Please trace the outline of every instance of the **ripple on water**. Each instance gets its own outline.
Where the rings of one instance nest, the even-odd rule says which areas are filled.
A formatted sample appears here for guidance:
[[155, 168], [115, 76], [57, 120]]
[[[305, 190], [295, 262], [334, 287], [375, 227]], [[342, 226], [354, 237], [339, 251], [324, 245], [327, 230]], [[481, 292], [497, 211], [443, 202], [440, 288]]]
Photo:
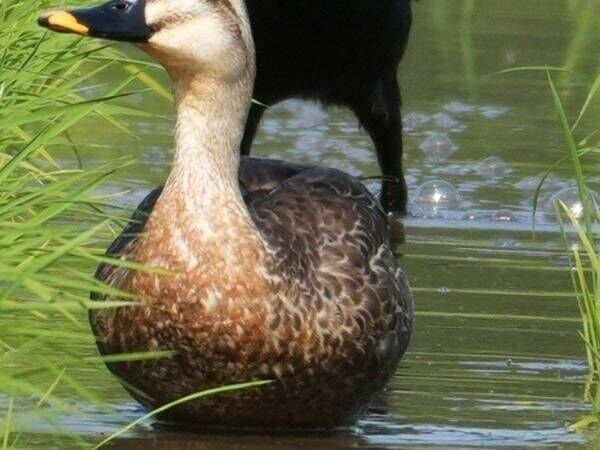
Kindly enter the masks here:
[[457, 427], [432, 424], [408, 424], [404, 425], [384, 422], [364, 421], [361, 425], [369, 444], [395, 448], [399, 445], [425, 445], [471, 447], [481, 447], [490, 448], [499, 447], [538, 448], [542, 446], [566, 444], [579, 444], [585, 442], [585, 438], [579, 434], [568, 431], [566, 427], [558, 425], [545, 424], [537, 428], [525, 428], [526, 423], [520, 428], [484, 427], [470, 426]]
[[508, 209], [501, 209], [496, 211], [482, 210], [471, 210], [466, 212], [463, 216], [463, 220], [473, 222], [485, 222], [508, 223], [513, 223], [518, 222], [522, 220], [516, 213]]

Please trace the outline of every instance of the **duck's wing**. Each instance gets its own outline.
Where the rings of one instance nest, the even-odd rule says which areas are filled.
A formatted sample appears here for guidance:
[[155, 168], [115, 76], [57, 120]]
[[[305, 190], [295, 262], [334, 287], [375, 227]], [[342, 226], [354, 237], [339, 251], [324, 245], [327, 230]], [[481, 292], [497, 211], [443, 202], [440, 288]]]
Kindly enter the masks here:
[[[138, 235], [142, 232], [151, 213], [156, 203], [162, 192], [162, 186], [151, 191], [138, 206], [134, 212], [131, 218], [121, 233], [108, 248], [106, 255], [115, 258], [121, 257], [130, 253], [137, 240]], [[99, 280], [107, 284], [114, 284], [117, 278], [126, 275], [127, 269], [114, 265], [106, 263], [102, 263], [98, 266], [95, 277]], [[105, 297], [95, 292], [91, 292], [91, 300], [104, 300]]]
[[[382, 382], [390, 375], [408, 344], [414, 318], [414, 306], [407, 279], [390, 249], [387, 219], [378, 202], [360, 181], [341, 171], [322, 168], [309, 168], [287, 178], [267, 194], [256, 196], [249, 201], [250, 210], [259, 229], [270, 244], [276, 266], [272, 272], [287, 275], [290, 283], [295, 285], [301, 292], [297, 299], [299, 310], [310, 310], [324, 317], [331, 312], [322, 325], [317, 324], [322, 342], [332, 342], [332, 351], [352, 360], [368, 361], [375, 369], [371, 374], [380, 374]], [[327, 335], [335, 339], [329, 341]]]

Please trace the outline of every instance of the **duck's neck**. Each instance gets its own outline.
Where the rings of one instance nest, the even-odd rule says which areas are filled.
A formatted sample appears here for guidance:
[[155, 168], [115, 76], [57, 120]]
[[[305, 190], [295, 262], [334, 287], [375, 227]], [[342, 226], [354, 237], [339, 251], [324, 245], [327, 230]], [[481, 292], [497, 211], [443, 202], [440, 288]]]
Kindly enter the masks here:
[[175, 157], [172, 170], [165, 185], [165, 195], [173, 196], [185, 203], [185, 208], [191, 208], [197, 213], [215, 209], [223, 209], [223, 205], [245, 209], [240, 192], [238, 180], [240, 157], [240, 145], [250, 103], [250, 88], [244, 81], [225, 83], [210, 77], [199, 76], [175, 80], [177, 108], [177, 116], [175, 138]]
[[173, 166], [161, 196], [154, 209], [149, 225], [155, 239], [171, 241], [174, 246], [186, 242], [203, 251], [215, 253], [215, 249], [232, 254], [240, 243], [236, 241], [236, 236], [243, 236], [244, 243], [253, 242], [257, 245], [261, 242], [260, 236], [251, 218], [240, 191], [238, 177], [240, 158], [240, 144], [251, 99], [252, 79], [226, 82], [205, 76], [191, 76], [174, 79], [177, 107], [177, 119], [175, 137], [175, 156]]

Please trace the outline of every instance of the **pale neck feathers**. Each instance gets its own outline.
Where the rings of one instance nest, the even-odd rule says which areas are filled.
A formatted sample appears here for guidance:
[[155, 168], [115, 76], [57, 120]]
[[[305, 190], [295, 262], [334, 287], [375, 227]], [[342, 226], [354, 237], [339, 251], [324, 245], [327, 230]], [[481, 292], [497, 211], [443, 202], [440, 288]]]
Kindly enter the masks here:
[[[251, 101], [254, 73], [254, 52], [246, 53], [247, 62], [236, 77], [219, 77], [214, 72], [193, 74], [184, 71], [168, 70], [174, 84], [177, 109], [174, 163], [161, 196], [157, 202], [146, 228], [143, 246], [148, 250], [153, 241], [171, 240], [172, 254], [188, 254], [191, 265], [195, 249], [214, 258], [226, 259], [243, 267], [245, 262], [238, 260], [245, 254], [253, 254], [251, 263], [256, 265], [257, 259], [256, 251], [262, 254], [265, 244], [250, 215], [241, 195], [238, 178], [240, 157], [240, 145]], [[253, 50], [252, 39], [244, 31], [240, 44]], [[238, 25], [238, 29], [245, 30], [249, 26], [242, 20]], [[184, 242], [187, 248], [186, 252], [174, 250]], [[251, 251], [238, 251], [247, 246], [257, 247]]]

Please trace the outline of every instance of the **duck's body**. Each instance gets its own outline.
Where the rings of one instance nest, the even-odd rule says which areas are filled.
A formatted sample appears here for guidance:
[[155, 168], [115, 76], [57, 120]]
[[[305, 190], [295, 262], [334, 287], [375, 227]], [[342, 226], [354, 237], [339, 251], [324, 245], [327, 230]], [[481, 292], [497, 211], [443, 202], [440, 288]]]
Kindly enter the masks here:
[[[199, 390], [256, 379], [278, 380], [273, 385], [190, 404], [170, 411], [164, 418], [215, 426], [307, 427], [326, 428], [353, 423], [371, 399], [391, 377], [409, 341], [413, 314], [407, 284], [401, 269], [389, 270], [396, 265], [387, 245], [386, 218], [371, 195], [359, 182], [340, 172], [321, 168], [304, 169], [268, 160], [273, 177], [263, 171], [259, 181], [244, 167], [263, 166], [260, 160], [242, 162], [242, 180], [247, 172], [245, 199], [253, 224], [234, 216], [221, 225], [224, 234], [217, 239], [219, 252], [208, 252], [200, 265], [184, 259], [179, 246], [166, 244], [179, 238], [181, 223], [172, 221], [172, 216], [153, 219], [151, 214], [161, 190], [153, 191], [140, 206], [131, 225], [109, 250], [110, 256], [124, 256], [141, 261], [161, 260], [160, 266], [184, 275], [171, 277], [135, 272], [104, 265], [99, 270], [97, 278], [138, 295], [144, 306], [126, 309], [93, 311], [92, 322], [96, 335], [102, 338], [101, 353], [108, 354], [165, 349], [176, 349], [177, 357], [156, 361], [108, 364], [114, 374], [152, 398], [152, 402], [132, 392], [137, 399], [152, 408]], [[243, 228], [254, 225], [264, 238], [265, 248], [249, 239]], [[222, 247], [229, 243], [232, 247], [232, 261], [223, 261]], [[146, 238], [132, 237], [145, 228]]]
[[[405, 212], [407, 198], [402, 165], [402, 142], [401, 99], [398, 81], [398, 67], [407, 45], [411, 24], [411, 0], [246, 0], [256, 47], [257, 69], [254, 97], [264, 105], [272, 105], [292, 97], [299, 97], [347, 107], [354, 111], [361, 125], [370, 135], [375, 145], [379, 162], [383, 175], [398, 178], [397, 182], [384, 183], [381, 200], [386, 211]], [[242, 146], [243, 155], [249, 154], [252, 141], [265, 107], [254, 103], [251, 109]]]
[[[92, 311], [91, 321], [102, 354], [172, 350], [175, 356], [156, 360], [109, 364], [110, 369], [122, 379], [134, 397], [149, 407], [157, 407], [203, 389], [252, 380], [275, 380], [271, 385], [187, 403], [165, 412], [163, 417], [200, 426], [328, 428], [352, 423], [391, 376], [408, 343], [413, 321], [413, 304], [405, 276], [397, 266], [389, 246], [386, 216], [374, 198], [358, 180], [338, 170], [290, 165], [282, 162], [247, 159], [240, 162], [239, 148], [250, 103], [254, 70], [252, 41], [242, 0], [150, 0], [145, 7], [145, 30], [153, 30], [142, 47], [164, 65], [174, 82], [177, 103], [176, 152], [174, 165], [162, 191], [155, 191], [140, 205], [132, 223], [108, 253], [171, 273], [140, 271], [109, 265], [100, 266], [97, 278], [121, 290], [135, 294], [139, 302], [137, 306]], [[43, 19], [58, 29], [81, 29], [82, 24], [51, 16]], [[106, 9], [99, 17], [106, 21]]]

